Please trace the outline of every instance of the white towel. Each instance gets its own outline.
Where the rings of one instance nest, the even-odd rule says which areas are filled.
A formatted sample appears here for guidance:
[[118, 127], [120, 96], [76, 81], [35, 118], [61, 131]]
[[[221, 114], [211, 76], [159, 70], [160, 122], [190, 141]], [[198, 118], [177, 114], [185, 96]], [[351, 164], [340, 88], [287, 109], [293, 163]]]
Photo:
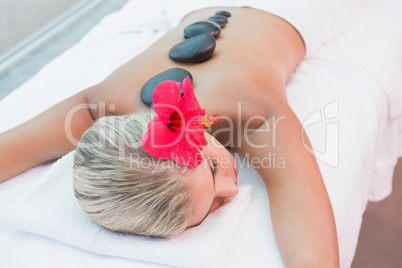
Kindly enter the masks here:
[[[371, 187], [368, 200], [378, 201], [388, 196], [392, 190], [392, 177], [398, 156], [402, 153], [397, 144], [399, 132], [400, 118], [402, 114], [402, 32], [402, 1], [390, 0], [373, 1], [368, 7], [365, 14], [354, 27], [344, 34], [333, 40], [330, 45], [322, 47], [314, 56], [315, 60], [327, 61], [344, 69], [348, 69], [352, 72], [356, 72], [356, 76], [363, 75], [370, 79], [382, 89], [386, 96], [389, 108], [385, 120], [381, 121], [378, 127], [379, 136], [376, 142], [375, 156], [372, 171], [369, 175], [371, 179]], [[357, 108], [365, 99], [365, 95], [359, 98], [354, 98]], [[367, 116], [365, 120], [374, 120]], [[361, 92], [366, 95], [370, 92]], [[383, 18], [386, 13], [386, 19]]]
[[72, 174], [73, 152], [58, 160], [45, 175], [37, 183], [15, 206], [8, 223], [14, 227], [29, 232], [49, 237], [88, 251], [104, 255], [126, 258], [180, 267], [216, 267], [226, 251], [251, 199], [251, 187], [240, 187], [238, 195], [208, 216], [202, 224], [196, 227], [190, 228], [180, 235], [169, 239], [153, 238], [112, 232], [97, 225], [87, 216], [79, 206], [74, 196], [72, 185]]
[[363, 73], [370, 77], [379, 84], [387, 95], [390, 106], [389, 117], [393, 118], [402, 114], [402, 78], [401, 72], [402, 68], [402, 1], [394, 0], [383, 0], [379, 1], [374, 1], [368, 6], [364, 15], [359, 20], [357, 24], [346, 33], [333, 40], [330, 45], [322, 47], [314, 56], [314, 58], [328, 61]]

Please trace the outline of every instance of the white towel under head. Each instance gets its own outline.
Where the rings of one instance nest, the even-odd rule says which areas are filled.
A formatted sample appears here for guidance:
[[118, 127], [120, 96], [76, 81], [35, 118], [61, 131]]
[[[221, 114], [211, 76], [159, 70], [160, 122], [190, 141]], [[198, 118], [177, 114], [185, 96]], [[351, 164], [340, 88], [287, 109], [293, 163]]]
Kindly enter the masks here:
[[88, 251], [104, 255], [121, 257], [180, 267], [215, 267], [227, 249], [239, 222], [243, 215], [251, 199], [251, 187], [247, 186], [240, 187], [238, 195], [220, 208], [209, 215], [201, 225], [187, 229], [182, 235], [169, 239], [153, 238], [112, 232], [95, 224], [82, 210], [75, 199], [72, 186], [72, 173], [73, 153], [70, 153], [56, 162], [44, 177], [43, 176], [31, 190], [25, 194], [17, 204], [10, 219], [12, 225], [18, 229], [52, 238]]

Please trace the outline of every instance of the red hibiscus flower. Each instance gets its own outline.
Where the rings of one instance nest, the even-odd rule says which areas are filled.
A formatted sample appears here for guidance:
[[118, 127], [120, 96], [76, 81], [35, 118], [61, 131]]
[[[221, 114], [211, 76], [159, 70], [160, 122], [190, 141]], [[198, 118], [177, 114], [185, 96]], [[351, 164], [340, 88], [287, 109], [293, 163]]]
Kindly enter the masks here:
[[142, 144], [144, 148], [151, 156], [162, 159], [171, 159], [180, 164], [195, 167], [199, 165], [203, 160], [200, 151], [202, 147], [208, 145], [204, 135], [204, 126], [201, 119], [205, 117], [205, 110], [201, 109], [194, 93], [190, 79], [187, 76], [182, 83], [183, 97], [180, 94], [180, 83], [175, 81], [168, 80], [161, 83], [154, 89], [153, 96], [153, 107], [157, 115], [148, 125], [147, 131], [143, 139]]

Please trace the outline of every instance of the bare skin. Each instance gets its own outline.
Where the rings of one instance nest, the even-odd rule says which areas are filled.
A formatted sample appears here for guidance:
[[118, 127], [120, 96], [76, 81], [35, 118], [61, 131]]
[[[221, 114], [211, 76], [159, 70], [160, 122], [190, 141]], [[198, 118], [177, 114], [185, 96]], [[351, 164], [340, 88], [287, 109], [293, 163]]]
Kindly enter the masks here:
[[205, 137], [208, 142], [208, 146], [204, 147], [202, 152], [204, 160], [200, 165], [195, 168], [188, 169], [185, 175], [185, 179], [190, 187], [192, 195], [192, 217], [187, 227], [192, 227], [201, 224], [208, 214], [220, 207], [226, 200], [237, 195], [238, 191], [237, 182], [238, 167], [234, 158], [227, 149], [209, 134], [204, 132]]
[[[184, 64], [175, 62], [169, 59], [168, 52], [171, 47], [183, 40], [182, 31], [189, 24], [208, 17], [220, 8], [212, 8], [195, 12], [187, 16], [180, 25], [172, 30], [141, 54], [116, 70], [101, 83], [87, 89], [56, 105], [29, 121], [0, 135], [0, 183], [36, 165], [63, 156], [77, 146], [66, 138], [64, 122], [67, 115], [73, 107], [82, 106], [74, 115], [70, 128], [75, 139], [79, 140], [84, 131], [89, 128], [98, 117], [103, 115], [99, 109], [89, 108], [90, 105], [105, 102], [106, 107], [113, 103], [115, 109], [107, 110], [107, 115], [129, 114], [146, 108], [139, 98], [140, 89], [148, 79], [167, 69], [176, 67], [183, 68], [191, 72], [194, 78], [194, 89], [201, 106], [209, 114], [217, 113], [228, 117], [233, 123], [232, 131], [223, 131], [215, 135], [220, 128], [230, 127], [229, 119], [214, 125], [210, 132], [224, 145], [235, 147], [242, 153], [252, 158], [264, 158], [270, 153], [275, 153], [286, 159], [286, 169], [269, 169], [256, 166], [257, 170], [263, 179], [268, 190], [272, 220], [278, 245], [285, 263], [287, 267], [339, 267], [339, 257], [335, 223], [331, 206], [315, 157], [304, 148], [301, 137], [303, 128], [287, 102], [285, 84], [304, 56], [305, 50], [303, 42], [297, 31], [285, 21], [268, 13], [247, 8], [224, 8], [233, 14], [217, 41], [217, 46], [213, 58], [201, 64]], [[266, 122], [272, 126], [271, 120], [280, 117], [286, 118], [279, 122], [276, 131], [266, 131]], [[255, 116], [260, 117], [246, 124], [247, 120]], [[270, 144], [264, 148], [256, 148], [252, 145], [265, 145]], [[241, 114], [237, 114], [239, 102], [241, 103]], [[255, 130], [245, 134], [244, 129]], [[270, 143], [273, 139], [277, 142], [275, 146]]]

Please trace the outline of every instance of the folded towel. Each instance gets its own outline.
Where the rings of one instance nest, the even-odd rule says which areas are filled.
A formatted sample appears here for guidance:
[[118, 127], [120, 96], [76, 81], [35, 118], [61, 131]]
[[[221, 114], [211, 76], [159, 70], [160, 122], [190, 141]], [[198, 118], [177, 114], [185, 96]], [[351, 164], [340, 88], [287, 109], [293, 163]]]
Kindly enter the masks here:
[[112, 232], [95, 224], [81, 209], [75, 199], [72, 186], [72, 174], [73, 152], [58, 160], [45, 175], [41, 178], [33, 188], [24, 195], [14, 208], [8, 223], [14, 227], [25, 231], [49, 237], [88, 251], [104, 255], [121, 257], [149, 262], [181, 267], [216, 267], [227, 248], [234, 234], [239, 222], [247, 208], [251, 198], [251, 187], [244, 186], [239, 188], [239, 194], [220, 208], [209, 215], [201, 225], [188, 229], [180, 235], [171, 239], [153, 238]]
[[344, 34], [339, 36], [333, 40], [330, 45], [322, 47], [314, 56], [314, 58], [328, 61], [364, 73], [380, 85], [386, 94], [390, 105], [389, 117], [394, 118], [402, 115], [402, 96], [401, 92], [402, 88], [402, 78], [401, 74], [402, 66], [402, 26], [402, 1], [394, 0], [383, 0], [379, 1], [373, 1], [367, 8], [365, 14], [361, 17], [356, 25]]
[[[366, 11], [357, 24], [347, 32], [333, 40], [330, 45], [324, 46], [314, 55], [314, 59], [328, 62], [363, 75], [370, 79], [382, 89], [386, 97], [388, 108], [386, 112], [386, 120], [381, 121], [377, 131], [379, 132], [375, 154], [375, 160], [371, 166], [373, 171], [369, 174], [371, 180], [371, 188], [369, 194], [369, 201], [378, 201], [388, 196], [392, 190], [392, 175], [401, 151], [398, 147], [398, 136], [402, 133], [398, 130], [402, 113], [402, 78], [401, 74], [402, 66], [402, 2], [394, 0], [371, 1]], [[354, 100], [357, 105], [364, 101], [364, 95]], [[368, 116], [364, 119], [374, 119]], [[368, 90], [362, 93], [369, 94]]]

